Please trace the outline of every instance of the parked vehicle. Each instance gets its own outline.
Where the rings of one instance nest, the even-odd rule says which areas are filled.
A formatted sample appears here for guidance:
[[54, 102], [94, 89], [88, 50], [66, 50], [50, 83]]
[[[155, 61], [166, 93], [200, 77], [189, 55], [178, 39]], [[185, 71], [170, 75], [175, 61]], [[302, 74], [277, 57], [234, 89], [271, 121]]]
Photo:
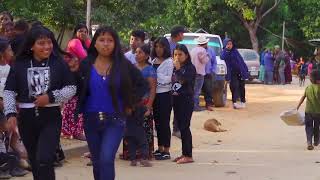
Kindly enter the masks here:
[[[205, 37], [209, 39], [208, 46], [214, 50], [215, 50], [217, 63], [216, 74], [214, 82], [213, 97], [213, 99], [215, 107], [223, 107], [226, 105], [227, 97], [227, 84], [225, 80], [226, 72], [227, 74], [227, 69], [226, 65], [224, 61], [220, 59], [220, 55], [223, 46], [221, 38], [219, 35], [210, 34], [208, 33], [199, 33], [195, 32], [197, 33], [184, 33], [184, 40], [178, 43], [186, 45], [190, 53], [192, 49], [197, 46], [197, 42], [193, 40], [201, 35], [207, 36]], [[166, 34], [165, 37], [170, 38], [170, 34]]]
[[249, 79], [251, 82], [254, 78], [255, 79], [259, 77], [260, 61], [260, 57], [259, 54], [255, 51], [251, 49], [238, 49], [238, 50], [240, 54], [243, 58], [248, 68], [249, 72]]

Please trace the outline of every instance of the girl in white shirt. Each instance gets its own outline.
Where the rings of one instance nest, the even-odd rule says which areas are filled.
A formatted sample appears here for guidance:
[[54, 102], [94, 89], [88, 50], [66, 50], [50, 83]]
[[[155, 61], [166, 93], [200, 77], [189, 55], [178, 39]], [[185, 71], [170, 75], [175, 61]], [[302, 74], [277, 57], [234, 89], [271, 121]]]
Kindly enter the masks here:
[[154, 46], [152, 50], [152, 57], [154, 58], [151, 63], [154, 68], [156, 69], [157, 73], [157, 83], [156, 96], [154, 102], [153, 109], [155, 124], [157, 132], [158, 144], [158, 150], [155, 151], [154, 154], [156, 160], [166, 160], [171, 158], [169, 150], [170, 150], [171, 137], [170, 122], [170, 118], [172, 107], [171, 87], [173, 70], [174, 67], [172, 57], [171, 59], [170, 46], [168, 41], [164, 36], [159, 38], [154, 41]]

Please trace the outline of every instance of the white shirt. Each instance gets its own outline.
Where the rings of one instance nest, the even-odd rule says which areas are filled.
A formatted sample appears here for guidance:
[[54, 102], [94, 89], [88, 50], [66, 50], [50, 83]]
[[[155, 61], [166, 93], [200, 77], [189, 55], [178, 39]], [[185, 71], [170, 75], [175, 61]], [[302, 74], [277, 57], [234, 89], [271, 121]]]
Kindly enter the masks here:
[[8, 65], [0, 65], [0, 97], [3, 97], [3, 94], [7, 78], [10, 70], [10, 66]]
[[[161, 63], [157, 69], [157, 84], [156, 93], [163, 93], [171, 91], [172, 81], [172, 76], [174, 67], [172, 57], [168, 58]], [[152, 66], [156, 60], [157, 60], [156, 58], [151, 62]]]
[[134, 52], [133, 54], [131, 50], [127, 52], [126, 51], [125, 55], [128, 60], [133, 64], [136, 64], [136, 58]]

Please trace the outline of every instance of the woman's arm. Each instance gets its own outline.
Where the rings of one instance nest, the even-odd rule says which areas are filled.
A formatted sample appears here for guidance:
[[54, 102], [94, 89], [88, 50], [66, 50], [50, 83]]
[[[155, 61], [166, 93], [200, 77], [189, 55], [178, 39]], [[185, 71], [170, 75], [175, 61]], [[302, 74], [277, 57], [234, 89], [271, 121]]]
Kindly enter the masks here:
[[62, 80], [63, 82], [63, 87], [60, 89], [55, 90], [51, 91], [48, 92], [49, 100], [50, 103], [62, 103], [66, 102], [73, 97], [76, 93], [77, 88], [74, 75], [72, 73], [67, 65], [63, 62], [61, 62], [61, 64], [60, 68], [62, 69], [61, 72], [64, 75]]
[[8, 122], [7, 124], [8, 130], [14, 131], [16, 129], [17, 125], [17, 120], [16, 115], [17, 117], [16, 100], [16, 90], [17, 86], [16, 79], [15, 66], [14, 66], [10, 68], [10, 71], [7, 80], [5, 88], [3, 95], [4, 111], [4, 113], [8, 120], [6, 121]]
[[150, 77], [146, 80], [148, 80], [150, 89], [149, 94], [149, 100], [147, 106], [148, 109], [151, 110], [153, 105], [154, 100], [156, 95], [156, 91], [157, 81], [155, 78], [151, 77]]
[[298, 104], [297, 109], [298, 111], [300, 107], [304, 101], [306, 97], [306, 94], [304, 94], [301, 98]]
[[14, 66], [10, 68], [10, 70], [9, 74], [7, 78], [6, 85], [4, 91], [3, 98], [4, 108], [4, 112], [5, 116], [16, 116], [17, 112], [16, 105], [16, 79], [15, 66]]
[[194, 81], [196, 74], [196, 70], [194, 66], [192, 65], [193, 66], [188, 66], [184, 71], [184, 72], [183, 74], [181, 69], [180, 69], [176, 71], [176, 75], [178, 80], [180, 84], [184, 85], [185, 84], [192, 83], [190, 82]]

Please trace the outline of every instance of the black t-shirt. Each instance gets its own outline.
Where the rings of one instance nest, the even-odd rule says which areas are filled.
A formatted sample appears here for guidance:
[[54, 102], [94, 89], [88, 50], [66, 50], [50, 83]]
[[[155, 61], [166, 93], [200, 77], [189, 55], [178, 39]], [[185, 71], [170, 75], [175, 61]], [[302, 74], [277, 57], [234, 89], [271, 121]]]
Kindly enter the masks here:
[[193, 96], [194, 94], [194, 88], [196, 73], [196, 69], [194, 65], [190, 62], [188, 62], [188, 63], [184, 65], [178, 70], [174, 69], [173, 79], [172, 77], [173, 82], [172, 89], [173, 95], [182, 95]]
[[35, 97], [47, 93], [49, 93], [55, 90], [59, 90], [66, 86], [75, 85], [74, 77], [70, 71], [66, 63], [62, 59], [52, 56], [48, 59], [40, 62], [33, 59], [18, 59], [12, 67], [6, 82], [5, 90], [14, 91], [17, 95], [17, 101], [21, 103], [32, 103]]

